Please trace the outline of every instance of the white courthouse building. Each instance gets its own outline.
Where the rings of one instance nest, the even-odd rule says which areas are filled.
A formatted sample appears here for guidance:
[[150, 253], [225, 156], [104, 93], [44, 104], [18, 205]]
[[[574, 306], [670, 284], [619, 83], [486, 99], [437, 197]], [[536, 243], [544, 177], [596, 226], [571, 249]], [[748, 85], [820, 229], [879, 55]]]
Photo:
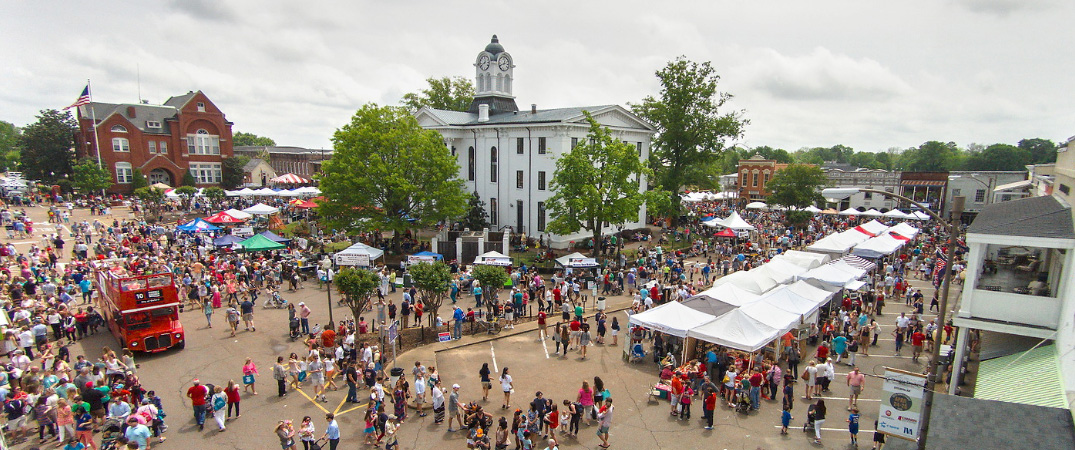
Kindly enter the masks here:
[[[629, 143], [637, 148], [640, 159], [647, 161], [655, 128], [620, 105], [585, 106], [549, 109], [539, 109], [535, 103], [527, 110], [519, 110], [513, 92], [515, 61], [493, 35], [490, 43], [478, 55], [474, 63], [476, 96], [467, 112], [439, 110], [426, 107], [416, 112], [416, 118], [424, 128], [436, 130], [443, 135], [445, 144], [457, 158], [467, 190], [478, 194], [488, 210], [491, 229], [520, 232], [532, 237], [546, 236], [555, 248], [567, 246], [569, 242], [587, 238], [593, 234], [583, 230], [571, 235], [552, 235], [546, 232], [546, 224], [551, 220], [545, 207], [547, 201], [553, 194], [550, 184], [555, 171], [557, 158], [587, 136], [589, 127], [582, 112], [588, 111], [596, 121], [610, 129], [614, 138]], [[638, 213], [637, 220], [623, 225], [625, 230], [644, 226], [646, 212], [644, 206]], [[643, 177], [638, 188], [645, 189], [647, 181]], [[616, 232], [616, 228], [608, 227], [605, 232]]]

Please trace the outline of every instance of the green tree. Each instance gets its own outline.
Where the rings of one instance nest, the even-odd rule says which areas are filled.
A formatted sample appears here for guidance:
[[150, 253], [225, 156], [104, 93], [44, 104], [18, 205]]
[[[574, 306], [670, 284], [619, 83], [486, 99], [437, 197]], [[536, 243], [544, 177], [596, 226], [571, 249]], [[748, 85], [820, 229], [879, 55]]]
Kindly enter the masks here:
[[[337, 288], [344, 296], [343, 303], [351, 310], [352, 316], [356, 318], [361, 317], [372, 302], [372, 298], [380, 282], [379, 276], [371, 271], [359, 268], [346, 267], [336, 274], [333, 280]], [[384, 324], [377, 324], [378, 328]]]
[[317, 176], [327, 201], [321, 202], [318, 211], [328, 224], [337, 229], [350, 230], [361, 228], [393, 231], [394, 250], [399, 251], [400, 233], [412, 228], [428, 228], [440, 222], [457, 220], [466, 212], [467, 199], [463, 182], [458, 179], [458, 164], [436, 131], [421, 128], [414, 117], [402, 108], [366, 104], [357, 111], [350, 122], [336, 131], [333, 137], [335, 150], [333, 158], [323, 163], [323, 173]]
[[134, 190], [133, 195], [141, 201], [146, 209], [152, 216], [159, 217], [161, 212], [162, 205], [165, 198], [165, 191], [162, 189], [151, 187], [142, 187]]
[[427, 78], [429, 88], [413, 93], [404, 94], [401, 102], [413, 113], [426, 106], [436, 109], [455, 111], [467, 111], [472, 103], [475, 92], [473, 85], [470, 80], [462, 77], [444, 77], [440, 78]]
[[175, 189], [175, 193], [180, 197], [183, 203], [185, 209], [190, 210], [191, 201], [197, 192], [197, 188], [190, 186], [181, 186]]
[[235, 132], [232, 138], [233, 146], [237, 147], [240, 146], [275, 146], [276, 142], [271, 138], [259, 136], [253, 133]]
[[546, 203], [552, 219], [546, 229], [555, 234], [571, 234], [583, 229], [591, 232], [594, 240], [593, 252], [595, 256], [600, 254], [602, 230], [605, 224], [615, 226], [637, 218], [646, 196], [640, 189], [639, 178], [653, 173], [639, 160], [635, 147], [612, 137], [609, 129], [600, 125], [589, 113], [583, 111], [590, 127], [587, 137], [567, 153], [558, 158], [551, 184], [556, 193]]
[[485, 203], [481, 199], [477, 192], [474, 192], [468, 201], [468, 211], [462, 222], [463, 227], [475, 231], [481, 230], [490, 225]]
[[98, 166], [95, 160], [88, 158], [84, 158], [77, 163], [73, 168], [73, 172], [70, 179], [73, 187], [83, 194], [100, 194], [101, 191], [112, 186], [113, 182], [112, 176], [108, 171], [103, 168]]
[[203, 193], [204, 196], [214, 202], [222, 200], [227, 196], [223, 188], [217, 187], [209, 187], [204, 190]]
[[21, 167], [27, 178], [43, 180], [49, 183], [71, 174], [74, 156], [72, 150], [74, 146], [74, 139], [77, 129], [77, 125], [69, 113], [48, 109], [40, 112], [35, 123], [30, 124], [23, 129], [19, 141], [21, 149]]
[[766, 189], [770, 190], [772, 194], [768, 197], [768, 203], [790, 207], [803, 208], [824, 201], [818, 189], [828, 181], [823, 170], [817, 166], [802, 164], [791, 164], [775, 173], [771, 180], [766, 185]]
[[222, 162], [221, 184], [224, 189], [233, 190], [238, 188], [243, 185], [245, 177], [244, 166], [249, 162], [250, 158], [243, 156], [224, 158]]
[[407, 270], [411, 275], [412, 281], [418, 292], [418, 296], [424, 303], [424, 310], [428, 318], [429, 326], [433, 326], [438, 312], [447, 296], [452, 278], [450, 269], [443, 261], [430, 262], [422, 262], [408, 266]]
[[943, 143], [938, 141], [927, 141], [917, 148], [905, 150], [900, 156], [902, 170], [914, 172], [937, 172], [950, 171], [962, 166], [962, 152], [954, 142]]
[[187, 170], [182, 177], [182, 181], [181, 186], [196, 186], [196, 180], [190, 170]]
[[1056, 160], [1058, 147], [1053, 141], [1039, 138], [1023, 139], [1018, 142], [1018, 147], [1030, 151], [1030, 156], [1031, 164], [1041, 164], [1054, 163]]
[[21, 157], [20, 142], [21, 130], [11, 123], [4, 121], [0, 121], [0, 165], [3, 165], [3, 171], [18, 170]]
[[480, 264], [473, 267], [472, 276], [479, 282], [482, 289], [483, 299], [484, 304], [493, 305], [492, 300], [498, 298], [498, 293], [505, 285], [511, 279], [503, 267], [490, 265], [484, 265]]
[[[719, 111], [732, 96], [718, 91], [719, 77], [709, 62], [696, 63], [681, 56], [670, 62], [662, 69], [655, 72], [661, 87], [658, 97], [647, 96], [638, 104], [631, 104], [632, 110], [655, 126], [657, 131], [653, 144], [649, 165], [654, 172], [654, 185], [667, 192], [669, 196], [677, 196], [683, 186], [695, 184], [709, 176], [704, 169], [709, 166], [708, 162], [718, 157], [729, 140], [741, 136], [743, 127], [748, 121], [742, 118], [742, 112], [723, 113]], [[675, 215], [678, 211], [653, 211], [659, 213]], [[679, 208], [679, 202], [669, 203]]]
[[1025, 170], [1025, 166], [1032, 163], [1031, 151], [1026, 149], [1006, 144], [993, 144], [978, 152], [967, 155], [963, 165], [964, 170], [981, 171], [1020, 171]]
[[135, 190], [149, 186], [148, 181], [139, 168], [133, 168], [132, 171], [132, 189]]

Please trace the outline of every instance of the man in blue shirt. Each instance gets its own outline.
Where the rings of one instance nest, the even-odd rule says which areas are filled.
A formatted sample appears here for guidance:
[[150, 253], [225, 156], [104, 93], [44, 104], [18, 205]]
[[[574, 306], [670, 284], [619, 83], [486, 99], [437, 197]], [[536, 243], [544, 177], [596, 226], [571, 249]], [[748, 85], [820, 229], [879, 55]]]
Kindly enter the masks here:
[[336, 450], [338, 444], [340, 439], [340, 431], [333, 413], [327, 413], [326, 416], [328, 423], [325, 434], [323, 435], [322, 439], [328, 439], [330, 450]]
[[455, 339], [461, 339], [462, 330], [462, 326], [465, 316], [461, 308], [457, 307], [454, 308], [453, 316], [454, 322], [454, 329]]
[[92, 283], [88, 278], [83, 278], [83, 280], [79, 282], [79, 286], [81, 291], [83, 300], [83, 304], [89, 304], [92, 297]]

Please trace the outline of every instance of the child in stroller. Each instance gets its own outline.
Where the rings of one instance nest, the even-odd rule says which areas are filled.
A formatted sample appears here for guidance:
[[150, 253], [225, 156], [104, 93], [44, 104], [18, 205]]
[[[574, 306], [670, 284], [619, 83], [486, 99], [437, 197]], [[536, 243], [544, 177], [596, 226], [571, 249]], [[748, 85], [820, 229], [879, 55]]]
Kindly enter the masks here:
[[749, 392], [749, 381], [744, 378], [737, 383], [734, 398], [735, 411], [739, 413], [746, 414], [751, 410], [751, 403], [748, 392]]

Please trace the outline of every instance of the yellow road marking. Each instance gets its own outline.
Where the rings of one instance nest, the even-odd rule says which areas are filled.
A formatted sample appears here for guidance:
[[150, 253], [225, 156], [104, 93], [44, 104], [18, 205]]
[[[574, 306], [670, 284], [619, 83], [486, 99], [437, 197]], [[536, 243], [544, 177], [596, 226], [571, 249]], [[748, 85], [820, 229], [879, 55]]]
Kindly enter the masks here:
[[294, 389], [301, 394], [313, 404], [318, 408], [322, 410], [326, 414], [330, 412], [326, 409], [319, 403], [309, 396], [299, 388]]
[[346, 401], [346, 395], [345, 398], [341, 400], [341, 401], [337, 407], [335, 409], [333, 413], [335, 415], [339, 415], [339, 412], [342, 407]]
[[368, 406], [368, 402], [367, 402], [343, 411], [335, 415], [338, 416], [358, 409], [363, 408]]

